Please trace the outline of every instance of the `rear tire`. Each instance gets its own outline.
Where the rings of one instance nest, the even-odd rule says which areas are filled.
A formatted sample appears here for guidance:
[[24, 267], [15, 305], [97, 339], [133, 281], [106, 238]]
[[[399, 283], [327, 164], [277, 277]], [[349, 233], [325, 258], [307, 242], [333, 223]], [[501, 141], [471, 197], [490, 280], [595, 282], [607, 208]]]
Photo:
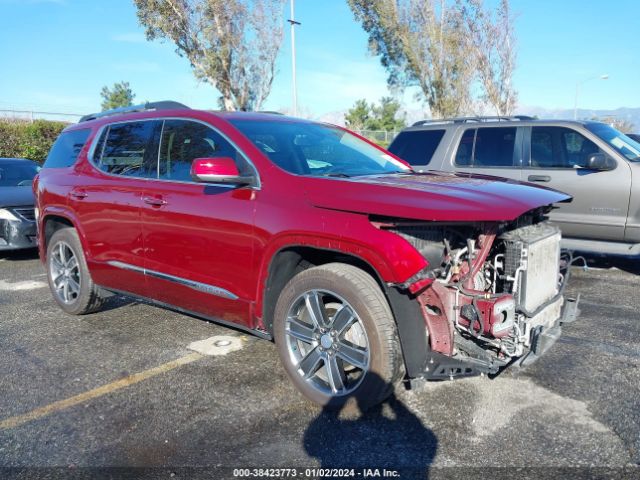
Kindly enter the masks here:
[[50, 289], [57, 304], [67, 313], [74, 315], [82, 315], [98, 311], [103, 305], [105, 298], [101, 289], [94, 284], [88, 269], [79, 237], [75, 229], [70, 227], [66, 227], [55, 231], [49, 242], [47, 250], [47, 276]]
[[392, 392], [404, 373], [402, 356], [394, 319], [388, 303], [378, 284], [367, 272], [348, 264], [331, 263], [308, 269], [294, 276], [283, 289], [276, 306], [274, 320], [274, 338], [283, 366], [296, 387], [312, 402], [331, 409], [358, 407], [362, 411], [385, 400]]

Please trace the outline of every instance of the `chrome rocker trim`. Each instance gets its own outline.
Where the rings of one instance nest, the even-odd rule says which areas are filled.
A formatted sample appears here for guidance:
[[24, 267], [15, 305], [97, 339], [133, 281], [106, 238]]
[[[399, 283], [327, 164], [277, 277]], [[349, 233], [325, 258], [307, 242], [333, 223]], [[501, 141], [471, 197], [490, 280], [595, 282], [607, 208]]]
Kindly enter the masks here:
[[136, 272], [176, 283], [193, 289], [202, 292], [229, 299], [234, 300], [238, 300], [238, 296], [227, 290], [220, 287], [199, 282], [155, 271], [118, 261], [108, 261], [107, 264], [114, 267]]

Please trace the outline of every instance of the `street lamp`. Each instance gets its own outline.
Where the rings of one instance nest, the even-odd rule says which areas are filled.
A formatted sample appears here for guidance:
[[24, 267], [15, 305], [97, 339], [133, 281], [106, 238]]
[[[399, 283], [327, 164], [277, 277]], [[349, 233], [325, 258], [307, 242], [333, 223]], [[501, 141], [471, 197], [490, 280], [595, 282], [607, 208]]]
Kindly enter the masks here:
[[610, 76], [607, 74], [602, 75], [588, 78], [582, 81], [576, 83], [575, 99], [574, 106], [574, 120], [577, 120], [577, 116], [578, 102], [579, 92], [582, 85], [587, 82], [596, 79], [607, 80], [609, 77]]
[[287, 20], [290, 24], [291, 42], [292, 64], [292, 104], [293, 116], [297, 116], [297, 96], [296, 73], [296, 64], [295, 41], [295, 26], [301, 25], [301, 23], [295, 20], [294, 4], [295, 0], [290, 0], [290, 7], [291, 19]]

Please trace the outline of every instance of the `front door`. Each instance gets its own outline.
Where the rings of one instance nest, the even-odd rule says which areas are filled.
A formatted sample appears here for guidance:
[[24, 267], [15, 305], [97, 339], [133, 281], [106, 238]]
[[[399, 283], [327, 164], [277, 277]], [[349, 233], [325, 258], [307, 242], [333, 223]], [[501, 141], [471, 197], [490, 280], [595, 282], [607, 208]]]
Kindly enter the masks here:
[[571, 128], [556, 126], [535, 126], [527, 129], [528, 160], [527, 165], [523, 170], [523, 180], [532, 182], [561, 191], [573, 196], [573, 202], [556, 204], [558, 208], [551, 213], [550, 219], [560, 227], [564, 237], [602, 240], [623, 241], [628, 209], [631, 184], [631, 175], [629, 164], [618, 160], [615, 170], [599, 171], [585, 168], [589, 156], [595, 153], [604, 153], [596, 144], [581, 133]]
[[254, 234], [254, 190], [249, 187], [195, 183], [190, 176], [191, 162], [197, 158], [230, 157], [237, 161], [239, 170], [244, 174], [249, 167], [239, 152], [220, 134], [209, 126], [195, 121], [178, 119], [166, 119], [163, 126], [158, 161], [158, 180], [149, 182], [143, 197], [142, 223], [147, 281], [153, 298], [180, 308], [232, 323], [250, 327], [250, 301], [255, 296], [256, 274], [253, 264]]

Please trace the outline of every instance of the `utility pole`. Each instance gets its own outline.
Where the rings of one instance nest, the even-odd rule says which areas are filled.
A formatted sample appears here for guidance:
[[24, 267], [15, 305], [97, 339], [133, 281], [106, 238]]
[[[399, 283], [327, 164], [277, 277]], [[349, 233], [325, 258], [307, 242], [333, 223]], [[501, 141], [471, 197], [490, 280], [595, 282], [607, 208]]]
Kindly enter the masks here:
[[295, 0], [290, 0], [290, 8], [291, 18], [287, 20], [290, 24], [291, 49], [292, 57], [292, 107], [293, 115], [297, 117], [297, 95], [296, 72], [296, 62], [295, 39], [295, 26], [302, 24], [296, 21], [295, 18], [294, 6]]

